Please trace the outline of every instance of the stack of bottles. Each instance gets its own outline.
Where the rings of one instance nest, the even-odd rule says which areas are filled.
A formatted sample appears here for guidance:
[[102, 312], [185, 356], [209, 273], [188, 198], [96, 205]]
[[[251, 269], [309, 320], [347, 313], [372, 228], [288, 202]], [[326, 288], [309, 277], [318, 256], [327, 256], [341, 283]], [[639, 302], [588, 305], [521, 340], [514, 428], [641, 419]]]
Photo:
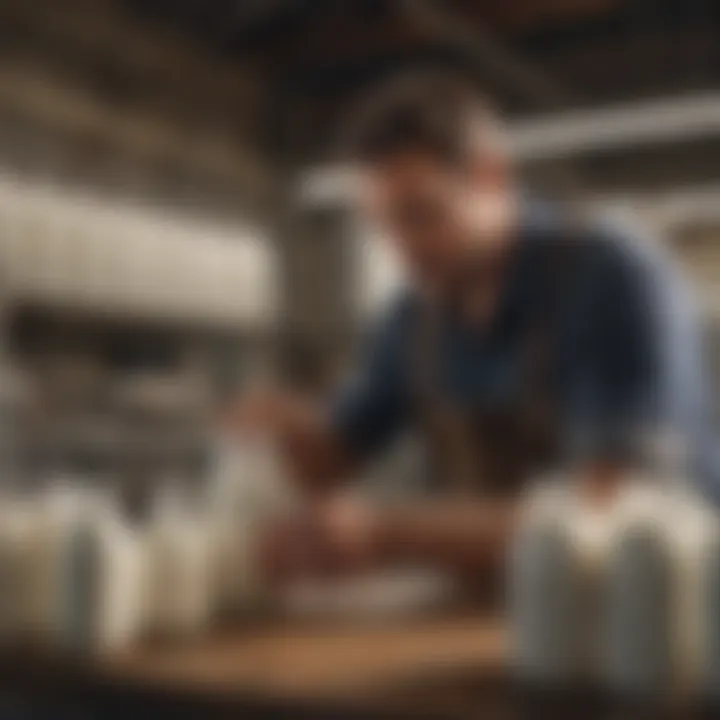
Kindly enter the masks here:
[[539, 483], [526, 499], [520, 528], [509, 562], [509, 605], [515, 666], [521, 679], [535, 685], [558, 687], [594, 686], [602, 688], [617, 697], [711, 699], [718, 693], [717, 674], [720, 670], [720, 524], [714, 510], [706, 505], [687, 485], [655, 482], [639, 478], [627, 484], [607, 506], [591, 505], [569, 481], [557, 478]]
[[283, 511], [289, 496], [277, 458], [271, 447], [235, 448], [219, 447], [215, 472], [200, 497], [190, 497], [177, 482], [166, 482], [160, 486], [146, 518], [131, 518], [124, 509], [117, 489], [79, 478], [55, 478], [41, 490], [26, 492], [5, 490], [0, 498], [0, 648], [27, 647], [74, 653], [123, 650], [149, 637], [185, 637], [209, 631], [216, 620], [253, 608], [262, 590], [255, 559], [255, 539], [275, 514]]

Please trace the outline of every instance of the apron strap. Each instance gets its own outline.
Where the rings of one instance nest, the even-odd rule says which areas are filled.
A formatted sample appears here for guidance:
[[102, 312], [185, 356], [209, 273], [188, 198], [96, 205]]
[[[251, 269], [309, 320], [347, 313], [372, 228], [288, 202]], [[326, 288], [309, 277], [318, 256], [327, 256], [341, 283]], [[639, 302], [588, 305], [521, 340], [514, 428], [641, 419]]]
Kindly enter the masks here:
[[574, 277], [582, 245], [577, 239], [583, 235], [579, 217], [571, 216], [552, 241], [542, 269], [543, 277], [544, 302], [539, 301], [533, 305], [535, 311], [524, 346], [525, 357], [520, 417], [523, 427], [522, 436], [526, 445], [525, 451], [531, 456], [551, 445], [557, 445], [558, 415], [558, 401], [553, 385], [553, 365], [555, 359], [553, 337], [557, 337], [562, 310], [571, 281]]
[[443, 489], [449, 490], [452, 494], [461, 496], [477, 494], [478, 484], [482, 483], [484, 475], [481, 466], [481, 452], [476, 443], [472, 426], [466, 413], [448, 398], [441, 386], [439, 361], [440, 355], [442, 320], [442, 307], [438, 302], [430, 301], [420, 308], [414, 327], [409, 348], [410, 353], [411, 383], [415, 388], [417, 412], [429, 449], [430, 471], [437, 477], [443, 477]]
[[[578, 226], [569, 221], [554, 241], [542, 268], [544, 301], [535, 304], [523, 350], [521, 399], [515, 412], [517, 417], [506, 422], [490, 417], [481, 422], [475, 413], [458, 406], [443, 389], [439, 364], [442, 339], [442, 306], [437, 302], [428, 302], [418, 311], [410, 347], [411, 382], [414, 386], [419, 420], [431, 451], [431, 472], [442, 478], [443, 488], [455, 495], [487, 494], [507, 480], [511, 490], [524, 477], [496, 478], [491, 474], [512, 464], [516, 470], [512, 475], [523, 476], [532, 470], [533, 460], [550, 459], [557, 449], [557, 403], [552, 391], [553, 344], [551, 339], [557, 326], [559, 313], [578, 253]], [[492, 462], [492, 456], [502, 452], [504, 446], [508, 462]]]

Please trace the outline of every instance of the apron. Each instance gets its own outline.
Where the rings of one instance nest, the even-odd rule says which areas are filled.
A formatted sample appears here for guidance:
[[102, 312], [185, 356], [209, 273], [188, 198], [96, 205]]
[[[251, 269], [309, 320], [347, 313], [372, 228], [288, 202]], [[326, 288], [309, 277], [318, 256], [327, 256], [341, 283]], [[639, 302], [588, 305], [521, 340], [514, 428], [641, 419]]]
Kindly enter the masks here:
[[418, 315], [411, 349], [414, 366], [411, 370], [420, 429], [426, 447], [433, 484], [445, 495], [483, 497], [515, 497], [533, 474], [551, 467], [559, 456], [557, 399], [553, 390], [553, 337], [560, 303], [565, 295], [560, 291], [568, 285], [577, 248], [570, 233], [563, 233], [548, 249], [545, 263], [536, 270], [543, 273], [540, 282], [545, 288], [544, 302], [532, 303], [533, 309], [520, 344], [520, 386], [515, 404], [499, 409], [460, 406], [443, 390], [439, 365], [443, 308], [428, 302]]

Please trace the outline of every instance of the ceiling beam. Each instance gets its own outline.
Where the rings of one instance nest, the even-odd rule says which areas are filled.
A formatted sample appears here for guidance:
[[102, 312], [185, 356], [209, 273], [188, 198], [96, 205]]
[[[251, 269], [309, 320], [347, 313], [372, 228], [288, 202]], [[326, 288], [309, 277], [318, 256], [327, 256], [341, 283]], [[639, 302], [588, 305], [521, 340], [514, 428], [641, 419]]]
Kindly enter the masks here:
[[170, 161], [197, 175], [204, 175], [231, 187], [246, 190], [263, 188], [267, 180], [262, 164], [250, 149], [223, 137], [197, 134], [191, 135], [139, 108], [121, 108], [103, 104], [83, 89], [66, 84], [58, 84], [35, 70], [0, 66], [0, 105], [23, 117], [93, 140], [99, 139], [116, 148], [149, 161]]
[[502, 3], [478, 2], [474, 0], [454, 0], [448, 3], [453, 10], [474, 22], [481, 23], [495, 30], [511, 33], [521, 32], [551, 22], [574, 20], [608, 11], [620, 4], [621, 0], [517, 0]]
[[123, 70], [135, 81], [146, 87], [154, 87], [160, 95], [176, 94], [181, 96], [188, 102], [232, 111], [238, 114], [254, 107], [259, 88], [256, 77], [240, 64], [203, 51], [181, 35], [139, 21], [107, 1], [71, 0], [61, 3], [42, 0], [29, 4], [23, 0], [3, 0], [0, 4], [0, 27], [12, 28], [11, 40], [14, 54], [27, 54], [32, 49], [45, 49], [48, 55], [64, 52], [78, 57], [91, 69], [98, 63], [111, 64]]
[[530, 120], [516, 122], [512, 127], [513, 142], [518, 159], [526, 161], [568, 158], [596, 152], [639, 147], [661, 143], [680, 143], [698, 139], [720, 137], [720, 92], [708, 92], [625, 104], [616, 106], [550, 114]]
[[411, 10], [418, 21], [440, 33], [444, 34], [466, 50], [468, 54], [478, 67], [492, 76], [499, 86], [505, 86], [518, 94], [537, 108], [546, 108], [561, 107], [567, 105], [570, 99], [567, 89], [540, 69], [537, 65], [524, 58], [519, 52], [507, 46], [478, 24], [470, 24], [463, 18], [446, 11], [437, 0], [406, 0], [405, 4]]

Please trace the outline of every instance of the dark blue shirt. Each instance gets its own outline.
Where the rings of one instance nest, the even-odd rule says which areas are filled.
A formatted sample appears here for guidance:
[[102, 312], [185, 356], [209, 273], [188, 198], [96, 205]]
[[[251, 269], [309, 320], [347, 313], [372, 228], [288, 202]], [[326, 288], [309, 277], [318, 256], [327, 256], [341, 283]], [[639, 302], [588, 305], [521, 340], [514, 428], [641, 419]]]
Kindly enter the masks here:
[[[476, 328], [450, 313], [443, 317], [437, 359], [437, 381], [445, 396], [462, 408], [503, 408], [516, 404], [521, 392], [527, 333], [536, 321], [538, 307], [554, 307], [547, 325], [552, 390], [557, 403], [563, 452], [566, 460], [648, 461], [660, 446], [660, 440], [671, 436], [684, 442], [686, 469], [709, 490], [715, 492], [718, 464], [706, 404], [710, 395], [701, 347], [699, 322], [677, 270], [663, 255], [658, 243], [641, 237], [635, 232], [599, 222], [568, 229], [559, 212], [547, 206], [528, 209], [514, 248], [495, 317], [488, 328]], [[416, 420], [412, 362], [413, 328], [422, 304], [414, 291], [405, 288], [388, 309], [375, 330], [356, 377], [341, 394], [333, 409], [333, 424], [341, 440], [360, 458], [378, 453]], [[559, 272], [550, 256], [568, 235], [578, 249]]]

